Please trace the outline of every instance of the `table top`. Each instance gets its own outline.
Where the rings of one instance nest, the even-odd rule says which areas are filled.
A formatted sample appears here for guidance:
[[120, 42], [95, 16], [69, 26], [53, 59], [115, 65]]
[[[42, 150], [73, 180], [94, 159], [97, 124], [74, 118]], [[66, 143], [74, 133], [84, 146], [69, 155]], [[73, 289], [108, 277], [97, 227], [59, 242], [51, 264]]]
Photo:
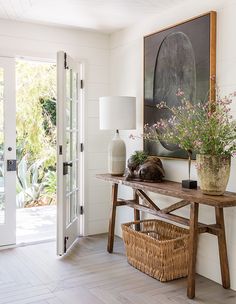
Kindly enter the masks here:
[[148, 182], [144, 182], [129, 180], [130, 181], [125, 180], [125, 177], [118, 176], [114, 176], [110, 174], [98, 174], [95, 176], [99, 179], [117, 184], [120, 184], [131, 187], [134, 189], [138, 189], [152, 192], [160, 194], [167, 196], [174, 197], [182, 199], [193, 202], [199, 203], [216, 207], [231, 207], [236, 206], [236, 193], [230, 192], [225, 192], [224, 195], [219, 196], [207, 195], [202, 193], [200, 189], [188, 189], [182, 188], [181, 183], [165, 180], [159, 183]]

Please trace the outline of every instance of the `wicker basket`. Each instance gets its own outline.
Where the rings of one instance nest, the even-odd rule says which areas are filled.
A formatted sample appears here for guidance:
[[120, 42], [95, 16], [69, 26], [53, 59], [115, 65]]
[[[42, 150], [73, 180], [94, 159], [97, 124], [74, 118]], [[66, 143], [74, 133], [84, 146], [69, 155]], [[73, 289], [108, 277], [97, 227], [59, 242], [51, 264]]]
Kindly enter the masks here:
[[[157, 279], [163, 282], [187, 276], [188, 272], [188, 248], [189, 234], [187, 229], [181, 228], [172, 224], [157, 220], [142, 220], [144, 221], [139, 221], [122, 224], [123, 238], [125, 244], [127, 257], [128, 261], [131, 265], [152, 277]], [[139, 231], [134, 230], [136, 227]]]

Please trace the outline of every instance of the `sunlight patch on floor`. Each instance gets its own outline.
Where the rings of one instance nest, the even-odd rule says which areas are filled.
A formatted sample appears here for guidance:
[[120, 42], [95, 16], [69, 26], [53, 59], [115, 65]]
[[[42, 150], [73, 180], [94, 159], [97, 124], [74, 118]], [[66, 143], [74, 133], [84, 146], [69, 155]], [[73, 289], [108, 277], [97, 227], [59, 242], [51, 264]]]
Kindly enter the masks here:
[[28, 243], [42, 241], [50, 239], [56, 239], [56, 205], [51, 206], [45, 206], [39, 207], [25, 208], [17, 209], [16, 214], [16, 238], [17, 244], [22, 243]]

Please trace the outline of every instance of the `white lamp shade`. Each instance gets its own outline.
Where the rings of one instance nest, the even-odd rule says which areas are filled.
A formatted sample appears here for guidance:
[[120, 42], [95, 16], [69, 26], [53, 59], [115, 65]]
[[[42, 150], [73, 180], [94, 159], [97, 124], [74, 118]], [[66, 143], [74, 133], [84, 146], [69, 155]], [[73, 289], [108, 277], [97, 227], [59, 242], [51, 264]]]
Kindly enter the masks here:
[[100, 97], [99, 100], [100, 124], [100, 129], [107, 130], [129, 130], [136, 129], [136, 97], [120, 96], [108, 96], [106, 97]]

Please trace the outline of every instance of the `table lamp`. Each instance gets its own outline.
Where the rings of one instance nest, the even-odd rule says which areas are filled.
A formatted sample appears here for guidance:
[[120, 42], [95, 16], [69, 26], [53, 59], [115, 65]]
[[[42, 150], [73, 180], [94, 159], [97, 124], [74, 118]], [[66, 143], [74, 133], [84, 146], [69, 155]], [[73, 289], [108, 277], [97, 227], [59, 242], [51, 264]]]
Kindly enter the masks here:
[[124, 141], [120, 138], [119, 134], [119, 130], [129, 130], [136, 129], [136, 97], [120, 96], [108, 96], [104, 97], [99, 97], [99, 104], [100, 130], [116, 130], [115, 135], [108, 147], [108, 172], [113, 175], [123, 175], [125, 170], [126, 164], [126, 149]]

